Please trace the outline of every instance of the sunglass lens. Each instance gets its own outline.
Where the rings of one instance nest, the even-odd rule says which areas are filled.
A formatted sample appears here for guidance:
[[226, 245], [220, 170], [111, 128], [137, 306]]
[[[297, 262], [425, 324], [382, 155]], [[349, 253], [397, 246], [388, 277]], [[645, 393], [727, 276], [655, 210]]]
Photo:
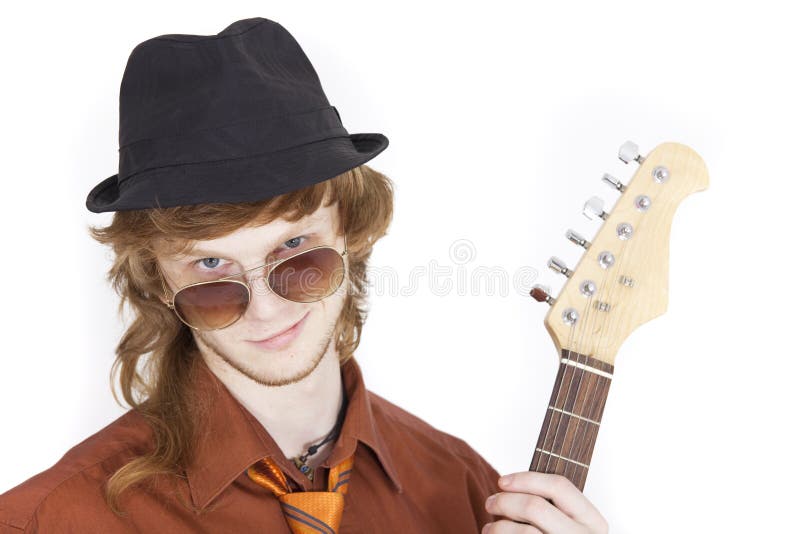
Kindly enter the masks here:
[[285, 299], [297, 302], [313, 302], [329, 296], [338, 289], [344, 278], [344, 263], [341, 254], [334, 249], [325, 247], [311, 250], [293, 257], [277, 265], [268, 276], [268, 283], [274, 292]]
[[175, 296], [175, 309], [183, 320], [191, 326], [200, 330], [210, 330], [222, 328], [235, 322], [244, 312], [249, 301], [249, 295], [248, 288], [244, 284], [232, 281], [216, 281], [189, 287], [178, 292]]

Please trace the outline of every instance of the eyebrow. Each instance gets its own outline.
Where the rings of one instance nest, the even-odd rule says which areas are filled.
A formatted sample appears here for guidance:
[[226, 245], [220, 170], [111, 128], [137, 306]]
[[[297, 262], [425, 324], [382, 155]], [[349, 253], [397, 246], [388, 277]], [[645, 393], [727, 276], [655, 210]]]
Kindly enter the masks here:
[[[283, 243], [293, 237], [318, 231], [317, 225], [320, 221], [314, 220], [308, 222], [304, 225], [299, 225], [284, 232], [282, 238], [289, 235], [293, 236], [277, 243], [270, 249], [274, 249], [278, 245]], [[192, 258], [217, 258], [230, 257], [230, 253], [199, 248], [194, 248], [183, 255], [183, 259]]]

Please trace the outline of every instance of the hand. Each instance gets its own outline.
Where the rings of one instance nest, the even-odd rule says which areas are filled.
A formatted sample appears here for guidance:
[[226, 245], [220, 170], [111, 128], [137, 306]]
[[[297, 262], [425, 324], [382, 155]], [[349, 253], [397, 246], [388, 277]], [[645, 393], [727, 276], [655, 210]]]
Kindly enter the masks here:
[[486, 510], [493, 514], [503, 516], [507, 518], [484, 525], [481, 534], [608, 534], [608, 524], [601, 514], [575, 485], [568, 479], [561, 475], [525, 471], [500, 477], [499, 485], [504, 491], [491, 496], [486, 500]]

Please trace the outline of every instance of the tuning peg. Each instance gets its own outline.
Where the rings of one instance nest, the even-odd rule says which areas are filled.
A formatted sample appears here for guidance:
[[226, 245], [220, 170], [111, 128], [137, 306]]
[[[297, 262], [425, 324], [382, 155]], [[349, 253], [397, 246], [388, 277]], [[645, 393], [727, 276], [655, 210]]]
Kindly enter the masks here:
[[536, 301], [541, 302], [545, 302], [550, 305], [553, 305], [554, 300], [550, 294], [548, 287], [537, 284], [530, 292], [530, 294]]
[[548, 267], [558, 273], [570, 277], [574, 272], [568, 268], [564, 262], [555, 256], [554, 256], [549, 259], [548, 263]]
[[635, 161], [640, 164], [644, 162], [644, 157], [639, 154], [639, 149], [637, 145], [631, 141], [627, 141], [620, 147], [619, 151], [618, 156], [620, 160], [627, 164], [631, 161]]
[[604, 220], [609, 216], [603, 209], [603, 200], [597, 196], [593, 196], [584, 204], [583, 215], [592, 220], [599, 218]]
[[626, 190], [626, 186], [620, 181], [613, 176], [605, 172], [601, 180], [605, 183], [614, 188], [621, 193]]
[[571, 229], [567, 229], [566, 236], [569, 241], [583, 247], [584, 249], [588, 249], [591, 243], [584, 238], [579, 234]]

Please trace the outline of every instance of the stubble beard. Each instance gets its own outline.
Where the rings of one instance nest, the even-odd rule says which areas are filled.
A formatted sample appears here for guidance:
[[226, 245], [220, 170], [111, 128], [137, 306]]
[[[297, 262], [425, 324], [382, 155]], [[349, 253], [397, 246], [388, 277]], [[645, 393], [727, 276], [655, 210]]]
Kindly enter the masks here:
[[255, 382], [261, 385], [277, 387], [293, 384], [302, 380], [311, 374], [317, 368], [324, 357], [331, 344], [336, 325], [336, 321], [334, 321], [313, 351], [314, 355], [310, 363], [303, 369], [297, 373], [291, 376], [283, 378], [273, 378], [257, 372], [247, 365], [232, 358], [213, 341], [205, 336], [203, 332], [195, 332], [201, 342], [216, 356], [237, 372]]

